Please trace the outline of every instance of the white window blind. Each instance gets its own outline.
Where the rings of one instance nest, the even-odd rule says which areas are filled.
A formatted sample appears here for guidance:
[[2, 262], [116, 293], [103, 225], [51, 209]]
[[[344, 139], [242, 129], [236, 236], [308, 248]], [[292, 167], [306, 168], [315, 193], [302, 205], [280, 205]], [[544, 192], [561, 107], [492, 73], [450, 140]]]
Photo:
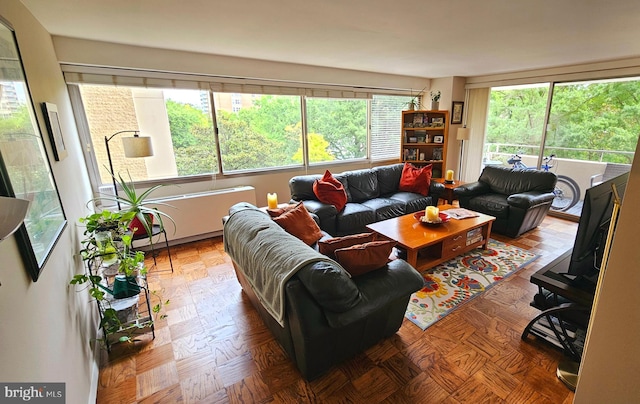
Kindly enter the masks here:
[[402, 112], [412, 97], [401, 96], [374, 95], [372, 100], [371, 109], [371, 144], [370, 157], [373, 161], [377, 160], [400, 159], [400, 145]]

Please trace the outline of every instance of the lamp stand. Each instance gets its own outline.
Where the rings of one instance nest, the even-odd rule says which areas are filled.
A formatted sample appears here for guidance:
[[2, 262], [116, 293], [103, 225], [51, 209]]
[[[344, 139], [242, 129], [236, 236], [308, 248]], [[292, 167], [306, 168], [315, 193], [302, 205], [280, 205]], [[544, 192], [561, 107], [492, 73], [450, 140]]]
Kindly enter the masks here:
[[463, 158], [464, 140], [461, 140], [460, 154], [459, 165], [459, 180], [462, 181]]

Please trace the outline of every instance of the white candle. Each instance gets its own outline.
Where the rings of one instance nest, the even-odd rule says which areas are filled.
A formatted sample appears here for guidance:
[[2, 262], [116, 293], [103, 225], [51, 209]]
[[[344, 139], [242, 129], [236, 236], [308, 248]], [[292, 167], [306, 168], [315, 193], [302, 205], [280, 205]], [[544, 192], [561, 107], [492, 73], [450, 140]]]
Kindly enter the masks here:
[[454, 171], [452, 170], [447, 170], [445, 180], [448, 181], [453, 181], [454, 175]]
[[439, 217], [439, 208], [438, 208], [434, 206], [427, 206], [426, 211], [426, 213], [427, 221], [431, 222], [435, 222], [438, 221]]
[[268, 193], [267, 196], [268, 208], [271, 209], [276, 209], [278, 204], [277, 197], [277, 193]]

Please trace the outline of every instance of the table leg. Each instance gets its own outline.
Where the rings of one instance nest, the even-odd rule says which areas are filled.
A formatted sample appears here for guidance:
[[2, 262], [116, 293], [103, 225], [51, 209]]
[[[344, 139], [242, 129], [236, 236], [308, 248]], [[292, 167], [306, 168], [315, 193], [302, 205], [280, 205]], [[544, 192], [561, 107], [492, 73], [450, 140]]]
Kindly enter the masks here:
[[418, 250], [412, 249], [407, 249], [407, 260], [406, 258], [407, 263], [408, 263], [415, 268], [417, 268], [417, 264]]

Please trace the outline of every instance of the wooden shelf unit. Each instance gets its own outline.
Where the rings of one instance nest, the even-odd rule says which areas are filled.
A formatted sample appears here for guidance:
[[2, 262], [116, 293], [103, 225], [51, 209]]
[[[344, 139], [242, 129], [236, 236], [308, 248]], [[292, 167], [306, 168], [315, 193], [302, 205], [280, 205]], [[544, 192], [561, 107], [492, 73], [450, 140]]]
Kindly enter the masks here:
[[[423, 165], [432, 164], [433, 168], [433, 178], [440, 178], [444, 177], [446, 166], [446, 160], [447, 144], [449, 124], [449, 111], [445, 110], [432, 111], [430, 110], [409, 110], [402, 112], [401, 145], [401, 162], [408, 162], [417, 165]], [[441, 142], [436, 142], [437, 139], [441, 139]]]

